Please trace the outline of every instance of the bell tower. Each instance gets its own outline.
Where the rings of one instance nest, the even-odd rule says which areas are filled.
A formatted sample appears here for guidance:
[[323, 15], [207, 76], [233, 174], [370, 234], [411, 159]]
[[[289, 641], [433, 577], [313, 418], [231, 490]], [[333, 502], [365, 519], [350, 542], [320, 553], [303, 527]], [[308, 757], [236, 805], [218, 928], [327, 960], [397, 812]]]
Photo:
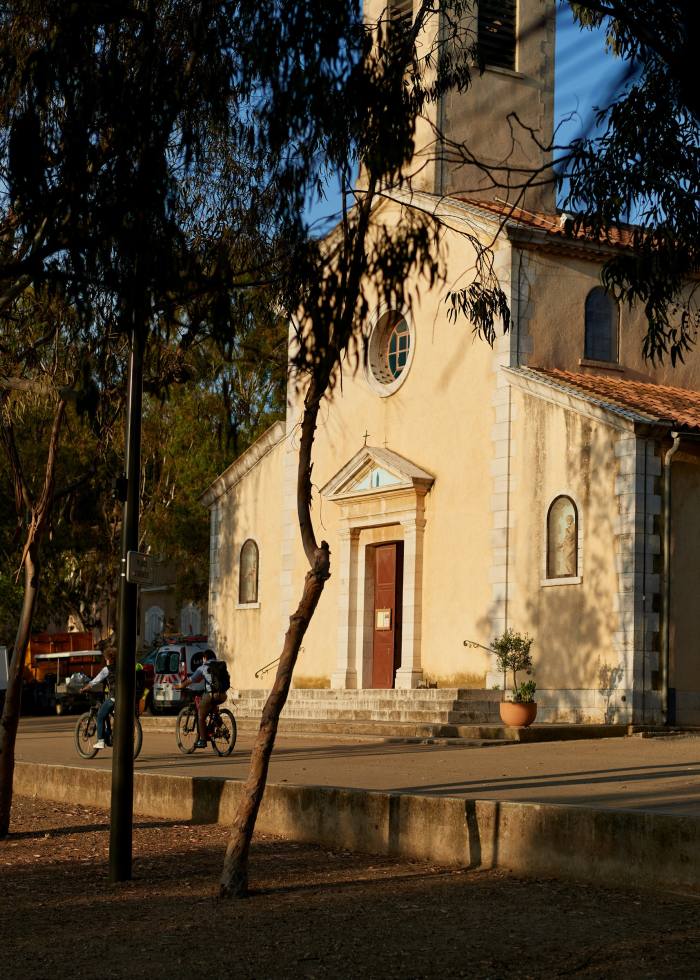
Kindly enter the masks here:
[[[470, 87], [464, 92], [453, 90], [429, 107], [429, 117], [418, 121], [413, 188], [442, 195], [456, 195], [488, 201], [508, 201], [536, 211], [555, 211], [555, 191], [551, 173], [554, 107], [555, 0], [473, 0], [461, 18], [458, 30], [461, 45], [478, 44], [484, 71], [474, 62]], [[372, 23], [386, 17], [410, 17], [421, 0], [365, 0], [365, 15]], [[430, 18], [418, 46], [427, 53], [446, 48], [452, 28], [444, 13]]]
[[[434, 174], [436, 193], [462, 195], [491, 201], [495, 198], [520, 203], [531, 210], [550, 212], [555, 211], [555, 191], [551, 173], [554, 106], [555, 0], [477, 0], [469, 27], [477, 39], [485, 66], [482, 74], [475, 65], [470, 88], [464, 93], [453, 91], [446, 94], [437, 108], [438, 151]], [[528, 182], [523, 198], [520, 191]]]

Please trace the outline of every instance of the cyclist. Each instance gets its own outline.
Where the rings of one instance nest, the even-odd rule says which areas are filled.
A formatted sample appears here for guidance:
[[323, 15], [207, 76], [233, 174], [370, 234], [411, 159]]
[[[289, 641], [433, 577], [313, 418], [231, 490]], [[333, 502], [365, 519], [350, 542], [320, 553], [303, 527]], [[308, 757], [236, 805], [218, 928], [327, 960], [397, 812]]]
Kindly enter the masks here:
[[116, 647], [107, 647], [104, 652], [103, 657], [105, 664], [95, 677], [81, 689], [81, 694], [86, 692], [100, 683], [104, 683], [105, 698], [97, 713], [97, 740], [94, 745], [95, 750], [105, 748], [104, 736], [105, 720], [114, 707], [116, 695], [116, 672], [115, 667]]
[[200, 681], [204, 681], [205, 687], [205, 692], [200, 701], [197, 720], [199, 736], [194, 748], [207, 748], [207, 731], [206, 724], [207, 716], [214, 706], [224, 702], [230, 683], [225, 662], [216, 660], [216, 654], [210, 648], [203, 652], [201, 665], [191, 676], [178, 685], [174, 685], [175, 690], [181, 690]]

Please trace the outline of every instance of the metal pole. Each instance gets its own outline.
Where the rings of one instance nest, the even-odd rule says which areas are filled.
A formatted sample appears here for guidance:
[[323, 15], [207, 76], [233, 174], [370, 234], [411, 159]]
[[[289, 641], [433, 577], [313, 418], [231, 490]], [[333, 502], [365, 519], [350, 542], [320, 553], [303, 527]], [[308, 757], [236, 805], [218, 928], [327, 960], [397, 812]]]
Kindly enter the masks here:
[[131, 879], [132, 863], [133, 781], [133, 756], [137, 614], [137, 585], [126, 581], [127, 551], [138, 551], [139, 503], [144, 334], [142, 325], [137, 322], [132, 330], [126, 413], [126, 485], [123, 514], [118, 622], [117, 693], [113, 739], [109, 875], [112, 883]]
[[664, 572], [661, 635], [660, 679], [662, 724], [667, 725], [676, 719], [669, 719], [669, 687], [670, 641], [671, 585], [671, 522], [672, 518], [671, 501], [672, 486], [671, 473], [672, 460], [680, 445], [680, 434], [672, 432], [672, 445], [667, 451], [664, 458], [663, 534], [663, 566]]

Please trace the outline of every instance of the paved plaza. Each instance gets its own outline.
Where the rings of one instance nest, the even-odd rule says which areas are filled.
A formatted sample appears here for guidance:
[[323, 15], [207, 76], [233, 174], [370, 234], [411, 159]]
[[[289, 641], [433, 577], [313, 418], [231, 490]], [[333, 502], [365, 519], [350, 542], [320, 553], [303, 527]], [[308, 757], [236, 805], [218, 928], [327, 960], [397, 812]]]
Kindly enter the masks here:
[[[643, 739], [638, 737], [580, 741], [486, 746], [406, 743], [279, 734], [270, 769], [269, 782], [296, 785], [333, 786], [480, 799], [556, 803], [597, 808], [614, 808], [700, 816], [700, 736]], [[136, 764], [137, 771], [191, 776], [196, 775], [243, 779], [247, 775], [254, 732], [241, 730], [233, 756], [219, 759], [209, 749], [186, 757], [177, 750], [174, 733], [145, 730], [143, 750]], [[79, 758], [72, 741], [77, 716], [31, 717], [22, 720], [17, 741], [17, 760], [110, 769], [112, 752], [106, 749], [90, 762]]]

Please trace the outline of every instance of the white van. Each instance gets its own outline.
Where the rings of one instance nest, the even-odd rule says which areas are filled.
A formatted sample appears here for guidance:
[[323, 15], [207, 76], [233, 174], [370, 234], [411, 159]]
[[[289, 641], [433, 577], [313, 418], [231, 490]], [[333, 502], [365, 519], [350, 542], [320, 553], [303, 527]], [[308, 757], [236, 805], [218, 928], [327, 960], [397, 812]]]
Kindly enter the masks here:
[[[191, 642], [180, 643], [174, 642], [164, 644], [157, 652], [154, 664], [154, 680], [151, 705], [155, 714], [166, 709], [178, 709], [185, 703], [186, 693], [175, 689], [175, 685], [180, 683], [195, 672], [202, 663], [202, 655], [205, 650], [210, 649], [205, 639]], [[190, 686], [187, 690], [196, 693], [201, 693], [204, 688], [203, 681]]]

